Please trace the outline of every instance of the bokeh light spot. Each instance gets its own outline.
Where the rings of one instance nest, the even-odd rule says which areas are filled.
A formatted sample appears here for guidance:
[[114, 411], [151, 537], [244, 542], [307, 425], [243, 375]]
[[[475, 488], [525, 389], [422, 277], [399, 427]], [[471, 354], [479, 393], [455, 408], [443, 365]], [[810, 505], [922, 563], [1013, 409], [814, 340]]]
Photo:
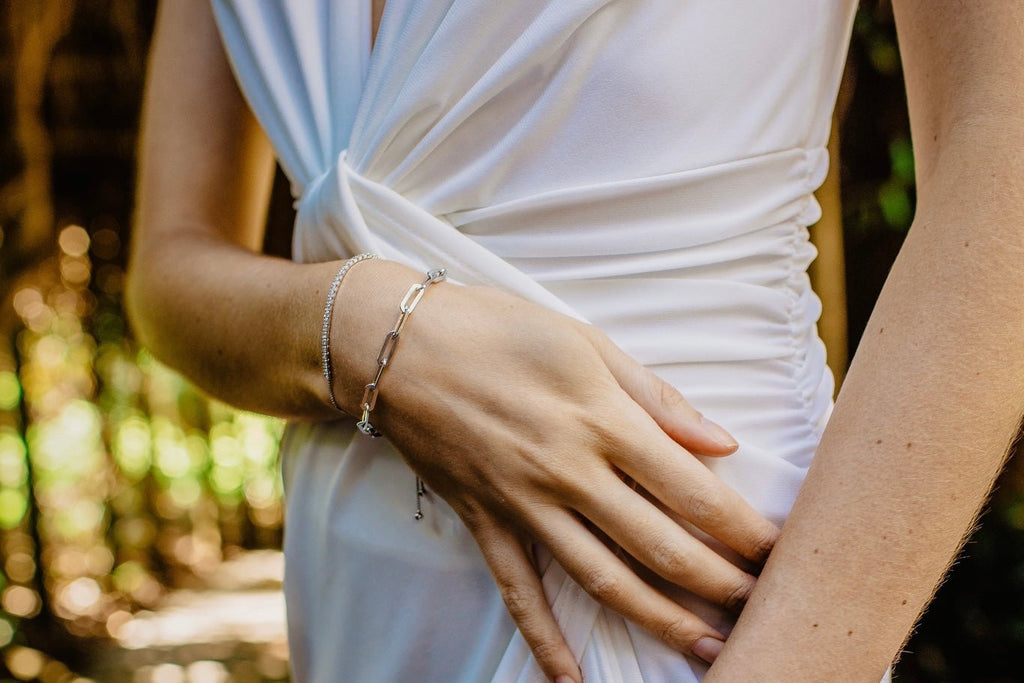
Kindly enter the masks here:
[[59, 593], [58, 598], [63, 608], [74, 615], [89, 615], [99, 602], [102, 594], [100, 587], [94, 579], [87, 577], [81, 577], [66, 585]]
[[201, 660], [189, 664], [186, 668], [187, 680], [191, 683], [225, 683], [231, 679], [226, 667], [220, 662], [209, 660]]
[[189, 509], [193, 507], [200, 501], [202, 494], [202, 487], [198, 481], [192, 478], [186, 478], [182, 477], [176, 479], [171, 482], [168, 492], [177, 507], [183, 509]]
[[91, 268], [89, 262], [79, 257], [65, 256], [60, 259], [60, 268], [61, 274], [65, 281], [72, 285], [83, 285], [88, 281], [91, 275]]
[[243, 478], [240, 468], [224, 467], [212, 467], [209, 478], [211, 485], [218, 494], [227, 496], [238, 493], [241, 488]]
[[885, 222], [892, 227], [901, 228], [909, 224], [913, 213], [906, 187], [899, 183], [890, 181], [882, 185], [878, 190], [878, 199]]
[[11, 641], [14, 635], [14, 629], [10, 623], [10, 622], [5, 619], [0, 618], [0, 648], [6, 647]]
[[24, 443], [16, 432], [10, 429], [0, 429], [0, 485], [15, 488], [19, 487], [25, 482], [27, 474], [26, 453]]
[[6, 588], [0, 598], [0, 603], [5, 611], [13, 615], [21, 617], [30, 617], [35, 615], [38, 611], [40, 603], [38, 594], [33, 590], [27, 587], [18, 585], [11, 585]]
[[90, 243], [90, 239], [86, 230], [82, 227], [78, 225], [69, 225], [62, 230], [58, 238], [58, 242], [61, 249], [64, 253], [72, 256], [79, 257], [85, 255], [88, 251]]
[[5, 664], [12, 675], [21, 680], [31, 680], [37, 678], [42, 671], [45, 659], [40, 651], [25, 647], [19, 646], [10, 648], [5, 654]]
[[143, 419], [136, 417], [125, 419], [118, 427], [113, 446], [115, 459], [118, 465], [123, 472], [133, 478], [139, 478], [145, 475], [151, 464], [151, 436], [148, 423]]
[[117, 257], [121, 248], [121, 241], [119, 236], [116, 231], [108, 227], [97, 229], [92, 238], [92, 249], [94, 254], [99, 258], [107, 260], [111, 260]]
[[26, 287], [17, 291], [12, 299], [12, 303], [16, 312], [23, 318], [28, 318], [38, 311], [39, 308], [45, 306], [41, 292], [37, 289], [30, 287]]
[[20, 583], [26, 583], [30, 581], [35, 574], [36, 566], [35, 562], [32, 556], [25, 552], [17, 552], [10, 555], [6, 560], [4, 564], [4, 571], [11, 580]]
[[152, 683], [186, 683], [185, 671], [181, 666], [170, 663], [165, 663], [153, 667], [148, 680]]
[[7, 529], [13, 529], [19, 525], [27, 510], [27, 497], [24, 492], [14, 489], [5, 489], [0, 491], [0, 528]]
[[118, 566], [114, 571], [112, 575], [114, 586], [123, 593], [130, 594], [137, 590], [141, 586], [149, 575], [141, 564], [135, 561], [128, 561]]
[[12, 410], [17, 407], [21, 394], [21, 387], [17, 377], [13, 372], [7, 371], [0, 371], [0, 410]]
[[117, 610], [108, 616], [106, 622], [106, 628], [111, 637], [118, 638], [122, 633], [125, 625], [131, 622], [133, 618], [130, 612], [123, 610]]

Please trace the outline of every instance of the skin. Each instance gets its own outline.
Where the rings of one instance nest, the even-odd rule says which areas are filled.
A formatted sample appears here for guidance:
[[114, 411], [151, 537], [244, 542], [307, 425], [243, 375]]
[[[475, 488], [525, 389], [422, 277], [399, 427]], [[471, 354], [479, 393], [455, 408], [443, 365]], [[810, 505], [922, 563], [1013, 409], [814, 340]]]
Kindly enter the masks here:
[[804, 486], [751, 599], [705, 681], [878, 681], [895, 657], [973, 523], [1020, 425], [1024, 398], [1024, 296], [1024, 199], [1020, 178], [1024, 176], [1024, 87], [1024, 4], [1007, 1], [972, 2], [897, 0], [894, 5], [906, 78], [917, 173], [918, 205], [915, 221], [874, 310]]
[[[1024, 12], [1015, 2], [960, 3], [895, 2], [907, 78], [918, 177], [919, 213], [867, 329], [805, 486], [741, 619], [706, 680], [879, 680], [969, 529], [1020, 423], [1022, 410], [1024, 291], [1024, 196], [1018, 191], [1024, 130], [1022, 95]], [[689, 454], [726, 455], [734, 449], [674, 391], [619, 351], [599, 331], [496, 291], [443, 284], [431, 288], [409, 323], [374, 420], [418, 473], [457, 510], [477, 540], [517, 624], [548, 676], [581, 677], [550, 613], [525, 549], [527, 539], [546, 543], [568, 572], [598, 600], [654, 632], [676, 649], [714, 659], [718, 634], [642, 582], [598, 537], [607, 537], [663, 576], [723, 604], [740, 606], [755, 580], [695, 541], [617, 476], [625, 472], [658, 500], [756, 564], [771, 548], [777, 532]], [[272, 165], [270, 147], [236, 89], [205, 1], [179, 0], [161, 6], [143, 120], [138, 214], [128, 290], [130, 312], [143, 343], [210, 393], [244, 408], [300, 419], [332, 419], [319, 367], [318, 336], [326, 289], [340, 263], [299, 265], [258, 254]], [[422, 273], [376, 260], [353, 267], [339, 293], [333, 333], [338, 399], [353, 414], [398, 301]]]
[[[581, 673], [551, 614], [527, 546], [539, 540], [582, 587], [605, 605], [646, 628], [679, 651], [712, 659], [721, 647], [723, 635], [642, 581], [617, 548], [660, 576], [737, 611], [755, 585], [754, 576], [779, 532], [692, 455], [725, 456], [737, 447], [726, 431], [701, 417], [678, 392], [616, 348], [599, 330], [491, 288], [435, 284], [408, 321], [373, 420], [430, 488], [455, 509], [477, 541], [512, 616], [546, 674], [581, 681]], [[326, 291], [341, 262], [303, 265], [258, 254], [274, 160], [270, 146], [240, 94], [228, 66], [207, 0], [177, 0], [160, 5], [144, 104], [137, 213], [127, 289], [128, 308], [138, 337], [155, 355], [216, 397], [244, 408], [295, 419], [336, 419], [319, 367], [319, 336]], [[423, 274], [391, 261], [366, 261], [352, 268], [338, 292], [331, 335], [338, 401], [347, 414], [357, 414], [364, 384], [373, 375], [383, 333], [394, 323], [397, 302]], [[686, 532], [662, 510], [675, 512], [745, 559], [741, 569]]]

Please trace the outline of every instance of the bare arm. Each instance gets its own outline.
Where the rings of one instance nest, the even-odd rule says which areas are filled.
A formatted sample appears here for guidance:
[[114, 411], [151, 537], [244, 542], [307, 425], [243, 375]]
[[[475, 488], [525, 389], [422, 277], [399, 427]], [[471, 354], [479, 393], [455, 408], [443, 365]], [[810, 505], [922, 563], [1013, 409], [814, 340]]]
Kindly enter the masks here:
[[317, 362], [315, 331], [320, 308], [334, 269], [330, 263], [299, 269], [286, 261], [258, 255], [274, 162], [271, 148], [239, 92], [224, 55], [209, 9], [182, 2], [162, 3], [151, 57], [144, 105], [137, 207], [128, 290], [128, 305], [137, 336], [160, 359], [177, 368], [210, 393], [241, 407], [289, 417], [330, 416]]
[[1024, 5], [1014, 1], [971, 3], [906, 0], [894, 2], [905, 68], [918, 179], [919, 203], [915, 221], [871, 317], [809, 475], [751, 599], [707, 681], [839, 680], [878, 681], [894, 657], [962, 542], [988, 492], [1020, 424], [1024, 400], [1024, 210]]
[[[433, 287], [408, 322], [373, 420], [427, 483], [460, 514], [480, 546], [511, 613], [545, 672], [580, 679], [573, 656], [562, 639], [526, 550], [526, 541], [541, 540], [573, 578], [602, 602], [654, 632], [676, 649], [712, 659], [718, 647], [704, 638], [721, 638], [714, 629], [647, 585], [580, 521], [584, 518], [658, 574], [720, 604], [739, 607], [755, 579], [701, 543], [618, 477], [624, 471], [665, 505], [756, 564], [767, 554], [777, 530], [690, 454], [726, 455], [735, 449], [671, 388], [617, 349], [598, 331], [535, 305], [490, 289], [440, 284]], [[175, 0], [161, 4], [143, 117], [138, 209], [128, 289], [130, 314], [140, 339], [159, 357], [213, 395], [244, 408], [300, 419], [335, 419], [319, 367], [319, 332], [326, 291], [341, 262], [301, 265], [257, 254], [272, 167], [271, 149], [236, 88], [206, 0]], [[340, 404], [353, 415], [403, 293], [424, 275], [393, 262], [369, 261], [355, 265], [338, 291], [332, 349]]]

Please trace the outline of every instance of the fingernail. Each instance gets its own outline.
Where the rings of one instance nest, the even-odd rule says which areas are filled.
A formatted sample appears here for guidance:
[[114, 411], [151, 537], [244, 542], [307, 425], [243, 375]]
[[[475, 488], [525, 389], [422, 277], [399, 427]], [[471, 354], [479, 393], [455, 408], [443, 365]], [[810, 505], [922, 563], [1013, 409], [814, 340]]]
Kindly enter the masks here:
[[561, 674], [563, 675], [558, 675], [555, 679], [554, 683], [576, 683], [573, 678], [565, 674]]
[[731, 448], [735, 448], [739, 445], [734, 438], [723, 428], [719, 425], [705, 417], [701, 415], [701, 423], [707, 433], [716, 441], [724, 447]]
[[707, 637], [703, 637], [698, 640], [693, 647], [693, 651], [695, 655], [709, 663], [713, 663], [724, 647], [724, 642], [715, 638]]

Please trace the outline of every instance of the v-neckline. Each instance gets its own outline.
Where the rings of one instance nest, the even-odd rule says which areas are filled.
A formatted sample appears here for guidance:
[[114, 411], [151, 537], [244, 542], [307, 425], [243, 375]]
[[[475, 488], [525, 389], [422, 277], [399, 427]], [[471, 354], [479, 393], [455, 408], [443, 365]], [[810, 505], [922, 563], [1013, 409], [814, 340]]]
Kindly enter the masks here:
[[370, 42], [371, 54], [376, 44], [380, 26], [381, 18], [384, 12], [388, 0], [370, 0], [370, 35], [371, 39]]

